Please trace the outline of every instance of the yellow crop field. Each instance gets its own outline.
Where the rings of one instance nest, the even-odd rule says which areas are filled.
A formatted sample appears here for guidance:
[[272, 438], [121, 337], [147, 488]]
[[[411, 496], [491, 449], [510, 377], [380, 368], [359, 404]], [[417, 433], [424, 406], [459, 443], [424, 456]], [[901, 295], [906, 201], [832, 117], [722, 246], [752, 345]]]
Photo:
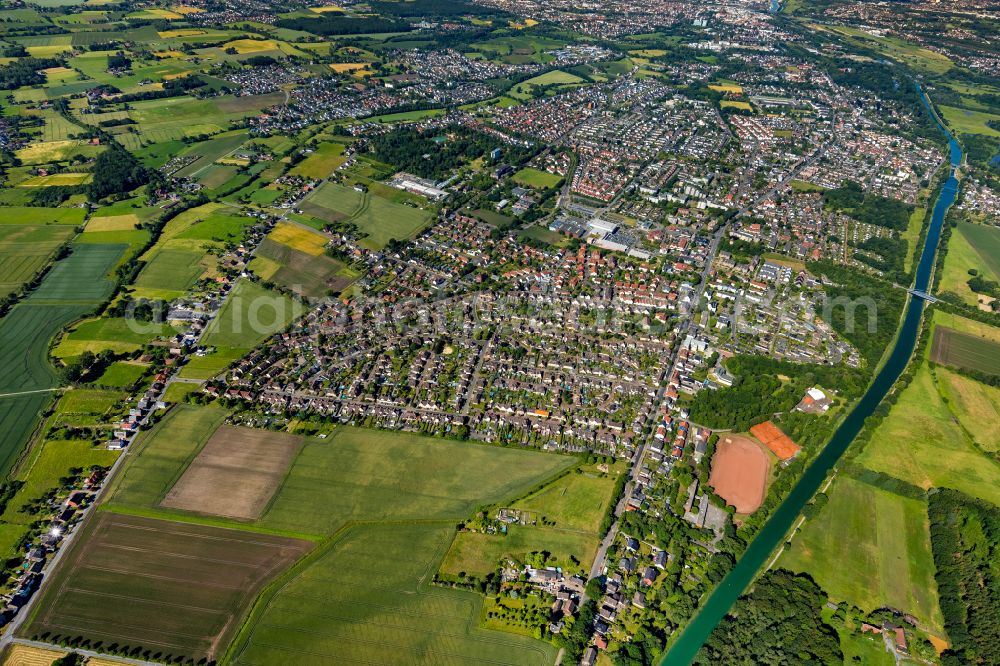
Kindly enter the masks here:
[[251, 53], [275, 50], [279, 49], [278, 43], [274, 40], [262, 40], [242, 39], [232, 41], [225, 44], [220, 48], [226, 49], [231, 48], [236, 50], [239, 54]]
[[162, 51], [154, 52], [154, 55], [160, 58], [183, 58], [186, 54], [180, 51], [172, 50], [168, 50], [166, 51]]
[[171, 30], [158, 32], [159, 37], [166, 39], [178, 37], [185, 37], [205, 34], [205, 30], [195, 29], [179, 29], [175, 30]]
[[20, 187], [26, 187], [30, 188], [39, 187], [62, 186], [73, 186], [87, 183], [92, 180], [92, 175], [88, 173], [60, 173], [44, 176], [35, 176], [27, 179], [19, 184]]
[[318, 6], [309, 8], [309, 10], [315, 13], [340, 12], [344, 11], [341, 7], [335, 6]]
[[170, 80], [182, 78], [190, 75], [193, 73], [192, 70], [185, 70], [183, 71], [164, 75], [164, 80]]
[[741, 101], [724, 100], [720, 102], [720, 108], [735, 108], [743, 110], [752, 111], [752, 107], [749, 103]]
[[335, 63], [329, 64], [330, 69], [339, 73], [357, 71], [355, 70], [365, 69], [368, 67], [368, 63], [361, 62], [357, 63]]
[[317, 256], [323, 254], [328, 239], [318, 232], [287, 222], [279, 222], [269, 236], [270, 239], [310, 255]]
[[712, 90], [719, 92], [736, 94], [738, 95], [743, 94], [743, 89], [741, 86], [733, 84], [713, 84], [708, 86]]
[[137, 215], [133, 214], [101, 217], [94, 217], [90, 219], [85, 228], [84, 232], [118, 231], [133, 230], [140, 221]]
[[22, 162], [29, 163], [41, 163], [63, 159], [80, 143], [75, 140], [62, 140], [36, 143], [17, 150], [15, 154]]
[[178, 20], [184, 18], [183, 14], [173, 11], [160, 8], [149, 8], [129, 15], [133, 18], [158, 19], [169, 20]]
[[172, 11], [179, 14], [186, 15], [205, 12], [205, 10], [201, 8], [191, 6], [183, 5], [173, 6]]
[[53, 662], [66, 654], [65, 652], [17, 644], [12, 644], [3, 662], [3, 666], [50, 666]]

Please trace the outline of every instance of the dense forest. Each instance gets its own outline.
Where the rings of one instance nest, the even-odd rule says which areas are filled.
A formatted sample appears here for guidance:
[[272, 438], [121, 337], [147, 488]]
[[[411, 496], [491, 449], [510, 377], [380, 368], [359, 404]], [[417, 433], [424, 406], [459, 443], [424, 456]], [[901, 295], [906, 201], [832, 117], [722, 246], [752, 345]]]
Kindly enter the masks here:
[[531, 150], [510, 146], [491, 136], [465, 128], [456, 126], [440, 130], [440, 135], [425, 134], [413, 128], [401, 127], [383, 135], [374, 137], [370, 141], [370, 147], [378, 160], [394, 165], [401, 170], [423, 177], [438, 180], [445, 178], [452, 170], [472, 160], [479, 158], [500, 147], [504, 155], [502, 159], [507, 163], [516, 163], [530, 156]]
[[1000, 508], [949, 489], [943, 489], [930, 495], [928, 507], [932, 546], [940, 604], [947, 633], [952, 643], [952, 647], [941, 656], [945, 666], [964, 664], [1000, 665], [1000, 534]]
[[284, 18], [275, 21], [275, 26], [288, 29], [308, 32], [318, 35], [326, 36], [402, 32], [411, 30], [411, 26], [406, 22], [375, 17], [355, 18], [338, 15], [324, 14], [317, 18], [307, 17]]
[[0, 90], [12, 90], [24, 86], [46, 83], [46, 75], [39, 70], [58, 66], [62, 63], [55, 59], [23, 58], [0, 67]]
[[[733, 386], [713, 391], [700, 391], [696, 395], [689, 412], [692, 421], [710, 428], [732, 428], [743, 432], [753, 425], [769, 419], [775, 412], [788, 412], [801, 400], [808, 388], [818, 385], [840, 391], [842, 397], [850, 398], [860, 394], [867, 380], [862, 372], [843, 366], [805, 365], [758, 356], [737, 355], [726, 361], [726, 369], [736, 378]], [[783, 382], [778, 378], [778, 374], [791, 379]], [[821, 425], [815, 417], [808, 422]]]
[[130, 191], [149, 182], [150, 174], [128, 151], [115, 144], [96, 158], [92, 172], [93, 180], [87, 187], [87, 195], [93, 202], [106, 196]]
[[714, 666], [721, 664], [842, 664], [843, 656], [837, 631], [822, 619], [821, 610], [828, 598], [810, 578], [780, 569], [765, 574], [758, 580], [752, 592], [738, 600], [727, 617], [717, 626], [693, 662], [699, 666]]
[[860, 185], [853, 181], [846, 181], [841, 187], [827, 190], [823, 193], [824, 202], [828, 207], [845, 213], [857, 220], [864, 223], [901, 231], [907, 228], [912, 207], [899, 201], [871, 194], [866, 195]]

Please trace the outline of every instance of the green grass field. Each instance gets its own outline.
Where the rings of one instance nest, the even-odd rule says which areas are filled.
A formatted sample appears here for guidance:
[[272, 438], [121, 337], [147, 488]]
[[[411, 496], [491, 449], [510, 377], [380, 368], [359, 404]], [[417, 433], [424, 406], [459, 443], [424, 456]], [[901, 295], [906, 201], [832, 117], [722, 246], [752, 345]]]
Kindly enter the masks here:
[[334, 170], [345, 162], [347, 158], [343, 156], [345, 145], [331, 142], [321, 144], [313, 153], [309, 155], [301, 162], [292, 168], [290, 173], [311, 179], [321, 179], [329, 177]]
[[205, 253], [186, 249], [172, 249], [164, 248], [157, 252], [136, 278], [134, 284], [137, 288], [179, 292], [181, 294], [191, 287], [205, 271], [205, 267], [201, 262]]
[[181, 368], [179, 376], [186, 379], [206, 380], [216, 376], [236, 360], [244, 355], [245, 349], [241, 349], [226, 347], [217, 347], [213, 353], [202, 356], [194, 356]]
[[109, 365], [105, 371], [94, 383], [101, 386], [116, 387], [131, 387], [143, 376], [149, 366], [130, 362], [119, 361]]
[[936, 372], [938, 389], [950, 410], [981, 449], [992, 452], [1000, 451], [1000, 389], [982, 383], [943, 368], [938, 368]]
[[263, 526], [304, 533], [331, 533], [347, 520], [397, 520], [439, 518], [463, 519], [477, 504], [499, 501], [541, 481], [576, 461], [571, 458], [430, 438], [410, 434], [341, 427], [327, 440], [311, 440], [296, 460], [281, 490], [260, 522]]
[[914, 378], [858, 457], [857, 462], [871, 469], [883, 472], [922, 487], [949, 487], [996, 504], [1000, 504], [1000, 463], [977, 450], [956, 422], [936, 387], [930, 370], [925, 364], [914, 371]]
[[837, 602], [845, 601], [868, 611], [887, 606], [911, 613], [933, 632], [939, 635], [943, 632], [943, 620], [938, 605], [926, 505], [923, 500], [905, 498], [843, 475], [838, 478], [827, 492], [829, 502], [819, 515], [806, 523], [779, 560], [778, 566], [807, 573]]
[[974, 306], [977, 302], [977, 294], [973, 292], [967, 283], [971, 276], [968, 271], [973, 270], [987, 280], [1000, 282], [1000, 229], [985, 225], [960, 222], [949, 239], [944, 267], [938, 289], [939, 293], [955, 293], [965, 302]]
[[614, 488], [618, 475], [624, 471], [622, 465], [615, 465], [607, 475], [602, 474], [593, 466], [583, 467], [581, 473], [573, 473], [563, 477], [528, 497], [513, 504], [514, 508], [532, 511], [555, 523], [554, 528], [576, 530], [596, 534], [611, 502]]
[[0, 226], [7, 225], [44, 225], [49, 224], [82, 225], [85, 217], [85, 210], [78, 208], [57, 208], [23, 207], [12, 206], [3, 208], [3, 215], [0, 219]]
[[375, 184], [371, 185], [373, 192], [363, 194], [344, 186], [327, 182], [304, 201], [302, 207], [305, 212], [327, 221], [346, 221], [357, 225], [359, 231], [367, 235], [360, 243], [372, 249], [382, 249], [392, 239], [403, 239], [411, 237], [424, 227], [432, 219], [430, 211], [391, 201], [374, 193]]
[[526, 167], [517, 172], [513, 177], [514, 181], [527, 187], [531, 187], [537, 189], [547, 189], [553, 187], [559, 183], [562, 178], [558, 175], [532, 168]]
[[256, 283], [241, 279], [233, 289], [222, 309], [206, 330], [203, 342], [206, 346], [217, 346], [241, 349], [250, 349], [271, 335], [282, 330], [291, 322], [304, 312], [304, 305], [286, 296], [271, 291]]
[[477, 626], [481, 612], [481, 597], [475, 593], [433, 587], [428, 584], [451, 538], [451, 525], [375, 525], [350, 528], [341, 538], [265, 592], [224, 663], [248, 665], [290, 663], [305, 666], [318, 666], [332, 663], [463, 664], [510, 664], [546, 666], [554, 662], [556, 649], [540, 641], [481, 629]]
[[[511, 557], [520, 561], [533, 552], [548, 551], [552, 558], [551, 563], [568, 571], [575, 571], [582, 568], [588, 572], [595, 556], [599, 540], [596, 534], [591, 534], [540, 527], [514, 525], [509, 527], [506, 535], [471, 532], [458, 532], [441, 566], [441, 573], [454, 576], [464, 573], [468, 575], [482, 577], [495, 571], [501, 559]], [[572, 558], [576, 559], [580, 564], [574, 563]]]
[[1000, 132], [986, 124], [990, 121], [1000, 121], [1000, 115], [943, 105], [939, 107], [945, 121], [952, 131], [959, 134], [977, 134], [995, 137], [1000, 137]]

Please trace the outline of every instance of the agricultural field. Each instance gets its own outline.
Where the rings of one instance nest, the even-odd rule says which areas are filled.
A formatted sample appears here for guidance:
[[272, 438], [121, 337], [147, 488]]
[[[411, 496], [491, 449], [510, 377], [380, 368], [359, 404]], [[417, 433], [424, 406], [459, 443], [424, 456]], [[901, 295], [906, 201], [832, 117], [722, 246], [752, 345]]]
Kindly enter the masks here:
[[324, 254], [314, 255], [294, 249], [284, 244], [267, 238], [263, 241], [257, 249], [254, 261], [250, 263], [250, 268], [263, 279], [277, 283], [307, 297], [320, 297], [329, 292], [340, 292], [358, 276], [343, 263]]
[[[348, 520], [460, 519], [478, 503], [503, 500], [575, 463], [571, 458], [443, 440], [402, 433], [340, 427], [327, 439], [309, 438], [289, 470], [279, 490], [255, 525], [259, 528], [297, 534], [332, 534]], [[109, 501], [114, 506], [127, 506], [151, 509], [157, 507], [224, 418], [223, 410], [183, 405], [176, 408], [141, 441], [136, 455], [114, 486]], [[364, 477], [365, 484], [357, 484], [358, 474]]]
[[328, 142], [322, 144], [301, 162], [292, 168], [291, 174], [301, 176], [308, 179], [323, 179], [328, 177], [340, 166], [346, 162], [347, 158], [343, 156], [345, 145], [338, 143]]
[[938, 604], [925, 501], [903, 497], [842, 474], [828, 490], [829, 501], [817, 516], [804, 525], [783, 553], [777, 565], [794, 571], [808, 573], [837, 602], [849, 602], [868, 612], [886, 606], [914, 614], [931, 633], [943, 635], [943, 620]]
[[240, 520], [255, 520], [259, 517], [281, 485], [288, 470], [303, 444], [302, 437], [281, 433], [224, 426], [214, 432], [208, 441], [160, 503], [161, 507], [202, 513]]
[[205, 346], [215, 346], [242, 349], [251, 349], [268, 337], [284, 329], [287, 325], [300, 316], [304, 310], [303, 304], [284, 295], [271, 291], [256, 283], [245, 280], [239, 280], [221, 310], [206, 330], [202, 341]]
[[58, 247], [73, 237], [74, 227], [59, 225], [9, 225], [0, 225], [0, 298], [18, 290], [24, 284], [29, 281], [48, 264]]
[[944, 266], [937, 292], [942, 293], [952, 293], [958, 295], [964, 302], [976, 306], [978, 297], [967, 284], [971, 277], [970, 271], [974, 271], [986, 281], [1000, 282], [1000, 228], [960, 221], [952, 233], [948, 243]]
[[527, 167], [517, 172], [513, 177], [514, 181], [524, 186], [539, 189], [548, 189], [556, 186], [562, 179], [563, 177], [547, 172]]
[[0, 382], [0, 470], [8, 470], [37, 423], [40, 412], [52, 398], [46, 391], [56, 388], [59, 380], [48, 359], [48, 344], [62, 327], [90, 312], [110, 293], [111, 283], [106, 278], [107, 272], [121, 254], [123, 246], [81, 245], [52, 268], [35, 291], [0, 320], [0, 360], [5, 370]]
[[137, 288], [160, 291], [176, 292], [180, 295], [190, 288], [207, 269], [202, 262], [204, 254], [198, 251], [183, 249], [170, 249], [164, 248], [155, 253], [136, 279], [134, 284]]
[[108, 490], [108, 502], [113, 506], [156, 507], [225, 418], [226, 412], [219, 408], [179, 405], [170, 411], [156, 427], [142, 435], [133, 447], [133, 458]]
[[940, 325], [935, 327], [931, 346], [930, 359], [937, 363], [1000, 376], [1000, 343], [958, 331]]
[[367, 234], [360, 243], [374, 250], [383, 249], [391, 239], [405, 239], [414, 235], [431, 221], [431, 211], [391, 201], [371, 192], [360, 193], [351, 188], [332, 183], [326, 183], [306, 199], [301, 206], [306, 213], [329, 222], [344, 222], [356, 225], [360, 233]]
[[58, 637], [86, 636], [93, 641], [145, 648], [145, 657], [168, 661], [176, 657], [216, 659], [235, 630], [242, 615], [257, 593], [273, 578], [312, 548], [312, 542], [224, 528], [168, 522], [104, 511], [96, 514], [70, 548], [68, 566], [61, 567], [45, 589], [36, 613], [22, 631], [26, 637], [54, 641]]
[[932, 371], [924, 364], [914, 371], [914, 378], [855, 461], [875, 471], [880, 471], [923, 488], [948, 487], [996, 504], [1000, 502], [1000, 462], [978, 450], [956, 421], [937, 388]]
[[452, 525], [387, 524], [352, 527], [316, 556], [298, 566], [260, 599], [227, 658], [230, 664], [292, 663], [318, 666], [336, 661], [347, 663], [466, 664], [475, 663], [515, 663], [523, 666], [552, 664], [555, 658], [555, 647], [536, 640], [477, 628], [483, 603], [477, 593], [431, 587], [430, 582], [453, 533]]

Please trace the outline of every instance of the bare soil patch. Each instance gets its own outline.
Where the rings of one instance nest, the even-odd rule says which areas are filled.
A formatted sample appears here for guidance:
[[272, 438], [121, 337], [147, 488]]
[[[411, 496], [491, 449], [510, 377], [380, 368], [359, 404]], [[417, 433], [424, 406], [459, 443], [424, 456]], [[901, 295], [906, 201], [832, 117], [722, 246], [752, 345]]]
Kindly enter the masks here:
[[208, 660], [217, 658], [262, 587], [312, 548], [309, 541], [266, 535], [245, 531], [99, 512], [76, 539], [45, 591], [38, 614], [21, 633], [30, 639], [48, 631], [48, 638], [82, 636], [92, 640], [158, 652], [163, 663], [175, 657]]
[[260, 516], [280, 486], [288, 469], [303, 444], [302, 437], [287, 434], [260, 430], [223, 426], [218, 429], [160, 504], [159, 506], [242, 520], [255, 520]]
[[735, 435], [724, 435], [719, 441], [711, 463], [710, 485], [718, 495], [735, 507], [738, 513], [748, 514], [760, 507], [765, 495], [769, 463], [768, 455], [756, 442], [747, 437]]

